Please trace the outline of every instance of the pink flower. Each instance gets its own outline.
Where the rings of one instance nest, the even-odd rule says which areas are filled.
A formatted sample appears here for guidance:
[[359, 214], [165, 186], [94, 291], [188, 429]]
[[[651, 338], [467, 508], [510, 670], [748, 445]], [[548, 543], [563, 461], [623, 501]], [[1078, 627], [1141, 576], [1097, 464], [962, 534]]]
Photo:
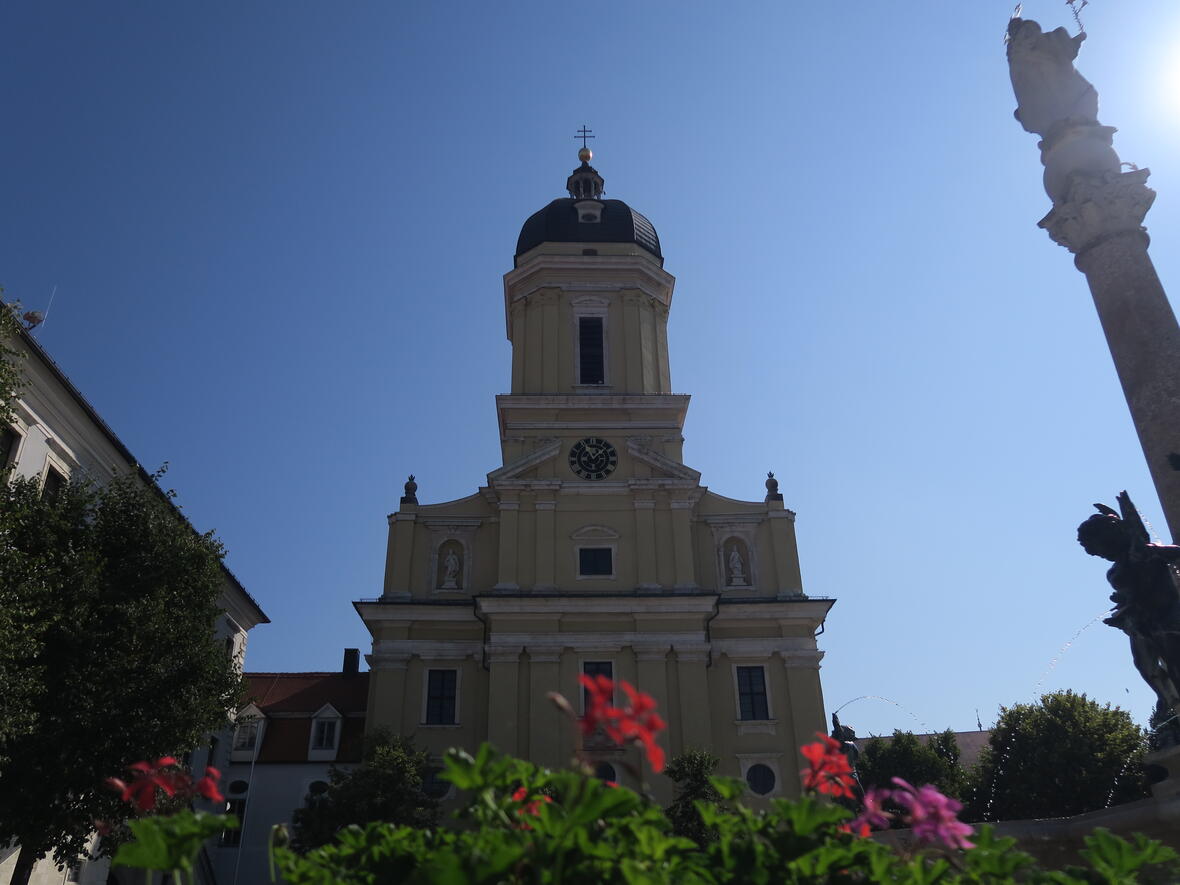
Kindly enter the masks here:
[[942, 794], [930, 784], [917, 789], [901, 778], [895, 777], [891, 781], [901, 789], [892, 791], [892, 800], [909, 811], [906, 819], [919, 843], [940, 843], [950, 848], [970, 849], [974, 845], [967, 838], [973, 831], [971, 827], [956, 818], [962, 807], [961, 803]]
[[859, 816], [851, 822], [852, 828], [865, 836], [870, 828], [881, 829], [888, 827], [892, 815], [884, 810], [883, 803], [891, 798], [892, 792], [888, 790], [877, 788], [870, 788], [863, 797], [863, 807]]

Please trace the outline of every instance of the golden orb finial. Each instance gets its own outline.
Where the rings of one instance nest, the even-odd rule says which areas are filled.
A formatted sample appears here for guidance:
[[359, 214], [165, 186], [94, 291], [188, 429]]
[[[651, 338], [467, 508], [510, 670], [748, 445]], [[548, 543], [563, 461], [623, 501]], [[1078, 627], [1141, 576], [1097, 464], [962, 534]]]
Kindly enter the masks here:
[[593, 158], [593, 154], [592, 150], [585, 146], [578, 150], [578, 157], [581, 162], [588, 163]]

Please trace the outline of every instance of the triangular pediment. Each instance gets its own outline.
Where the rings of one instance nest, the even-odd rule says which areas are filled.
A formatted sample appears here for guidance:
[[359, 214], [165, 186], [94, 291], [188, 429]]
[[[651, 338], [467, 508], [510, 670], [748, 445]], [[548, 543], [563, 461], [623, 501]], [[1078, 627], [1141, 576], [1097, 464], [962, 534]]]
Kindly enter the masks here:
[[525, 479], [526, 475], [542, 464], [556, 457], [561, 449], [561, 440], [553, 439], [544, 442], [531, 452], [488, 474], [489, 485], [500, 480]]
[[638, 438], [632, 438], [627, 440], [627, 451], [634, 458], [646, 464], [665, 476], [678, 479], [689, 480], [695, 483], [699, 482], [701, 474], [683, 464], [654, 451], [645, 444], [645, 440]]

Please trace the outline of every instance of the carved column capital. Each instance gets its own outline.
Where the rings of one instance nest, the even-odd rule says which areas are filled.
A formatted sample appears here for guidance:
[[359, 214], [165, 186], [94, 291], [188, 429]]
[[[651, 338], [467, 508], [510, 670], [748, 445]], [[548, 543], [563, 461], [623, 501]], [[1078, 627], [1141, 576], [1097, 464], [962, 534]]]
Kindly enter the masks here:
[[1070, 177], [1066, 199], [1056, 205], [1037, 225], [1047, 231], [1052, 240], [1077, 255], [1101, 241], [1120, 234], [1137, 233], [1146, 236], [1142, 222], [1155, 197], [1155, 192], [1145, 184], [1150, 170], [1142, 169], [1121, 173], [1109, 173], [1099, 176], [1076, 173]]
[[486, 647], [488, 664], [518, 664], [522, 650], [522, 646], [494, 646], [490, 645]]

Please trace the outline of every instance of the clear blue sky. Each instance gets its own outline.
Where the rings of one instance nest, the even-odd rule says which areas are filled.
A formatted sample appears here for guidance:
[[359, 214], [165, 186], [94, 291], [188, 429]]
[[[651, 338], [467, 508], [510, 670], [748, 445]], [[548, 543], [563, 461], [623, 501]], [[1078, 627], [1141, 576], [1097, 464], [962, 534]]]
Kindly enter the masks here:
[[[1127, 488], [1162, 536], [1163, 523], [1083, 277], [1035, 223], [1047, 210], [1035, 140], [1016, 124], [1001, 40], [1010, 3], [925, 1], [904, 4], [692, 3], [9, 3], [2, 8], [0, 280], [8, 297], [51, 312], [39, 338], [148, 469], [169, 460], [169, 480], [196, 526], [220, 533], [230, 565], [274, 620], [252, 633], [247, 666], [256, 670], [336, 669], [343, 647], [368, 644], [350, 601], [380, 594], [387, 523], [408, 472], [417, 474], [424, 503], [470, 495], [499, 463], [493, 396], [510, 384], [500, 285], [524, 218], [558, 195], [575, 161], [574, 129], [587, 123], [609, 196], [627, 200], [655, 223], [677, 286], [670, 325], [674, 390], [692, 394], [684, 457], [719, 494], [760, 500], [766, 470], [775, 469], [796, 522], [806, 591], [839, 598], [822, 637], [828, 711], [864, 694], [892, 699], [856, 701], [841, 716], [861, 733], [990, 724], [1000, 705], [1066, 686], [1148, 717], [1152, 697], [1132, 668], [1124, 636], [1097, 622], [1061, 648], [1107, 607], [1103, 563], [1082, 553], [1073, 534], [1094, 503]], [[1180, 9], [1173, 0], [1092, 0], [1079, 68], [1097, 86], [1122, 159], [1151, 167], [1159, 197], [1147, 220], [1164, 286], [1180, 287]], [[1073, 22], [1061, 0], [1030, 0], [1024, 13], [1050, 27]]]

